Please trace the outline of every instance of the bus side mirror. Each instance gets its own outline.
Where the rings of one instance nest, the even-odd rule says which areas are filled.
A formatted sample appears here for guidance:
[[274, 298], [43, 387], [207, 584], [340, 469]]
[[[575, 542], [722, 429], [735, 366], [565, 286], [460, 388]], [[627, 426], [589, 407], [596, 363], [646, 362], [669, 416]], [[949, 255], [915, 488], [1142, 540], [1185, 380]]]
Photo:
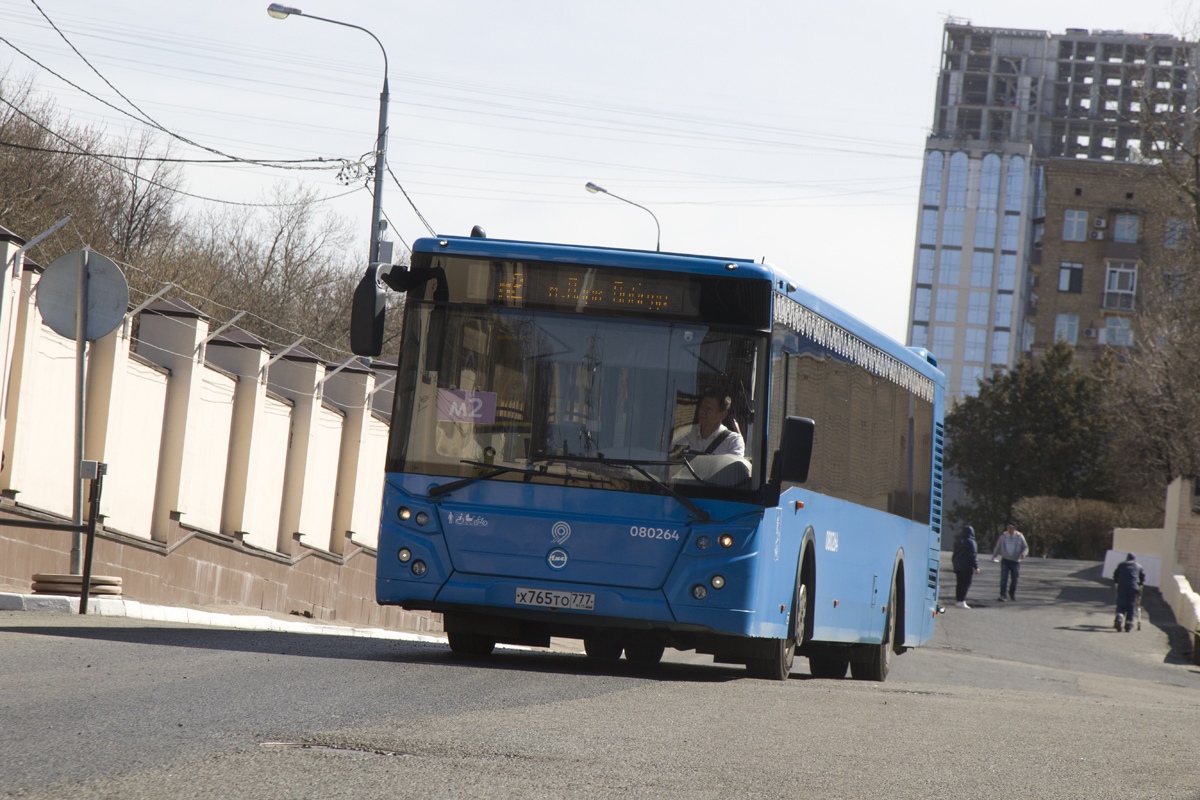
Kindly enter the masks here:
[[815, 424], [813, 420], [806, 418], [789, 416], [784, 419], [779, 457], [780, 461], [780, 478], [782, 482], [803, 483], [807, 481], [812, 454], [814, 440]]
[[356, 288], [353, 299], [351, 322], [351, 348], [354, 355], [374, 357], [380, 355], [382, 350], [386, 313], [386, 289], [380, 282], [388, 277], [394, 266], [383, 262], [377, 262], [370, 265]]

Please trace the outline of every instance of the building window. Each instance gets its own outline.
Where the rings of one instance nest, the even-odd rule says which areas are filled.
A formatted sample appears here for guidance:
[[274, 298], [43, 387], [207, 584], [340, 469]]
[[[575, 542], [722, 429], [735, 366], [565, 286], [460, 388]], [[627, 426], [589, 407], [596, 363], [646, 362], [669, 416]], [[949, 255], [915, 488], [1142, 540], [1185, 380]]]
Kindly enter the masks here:
[[1065, 261], [1060, 263], [1058, 287], [1059, 292], [1081, 293], [1082, 289], [1083, 264], [1078, 262], [1067, 262]]
[[1020, 216], [1013, 214], [1006, 214], [1003, 220], [1003, 226], [1001, 238], [1001, 249], [1007, 251], [1014, 252], [1018, 249], [1020, 224]]
[[928, 334], [928, 326], [924, 324], [913, 324], [911, 332], [910, 347], [927, 348]]
[[923, 209], [921, 213], [920, 230], [920, 245], [936, 245], [937, 229], [937, 217], [938, 213], [936, 209]]
[[1055, 319], [1054, 342], [1063, 341], [1074, 346], [1077, 342], [1078, 336], [1078, 323], [1079, 319], [1078, 315], [1070, 314], [1058, 314]]
[[1103, 307], [1107, 309], [1122, 310], [1129, 311], [1134, 309], [1134, 299], [1136, 291], [1137, 266], [1135, 262], [1110, 261], [1107, 266], [1105, 289]]
[[992, 250], [995, 246], [997, 226], [997, 215], [995, 211], [980, 210], [976, 215], [973, 245], [977, 249]]
[[1139, 220], [1136, 214], [1119, 213], [1115, 215], [1114, 223], [1113, 238], [1115, 242], [1135, 243], [1138, 241], [1139, 225]]
[[924, 186], [923, 205], [937, 207], [940, 203], [943, 160], [943, 153], [935, 151], [926, 153], [926, 165], [924, 180]]
[[932, 353], [941, 361], [949, 361], [953, 360], [954, 343], [954, 329], [950, 327], [938, 326], [933, 329], [933, 342]]
[[951, 156], [949, 165], [946, 194], [946, 207], [962, 209], [966, 208], [967, 188], [968, 158], [964, 152], [957, 152]]
[[1088, 213], [1083, 210], [1066, 209], [1064, 216], [1063, 241], [1085, 241], [1087, 237], [1087, 233]]
[[994, 330], [992, 337], [992, 344], [991, 363], [1004, 365], [1008, 364], [1009, 355], [1010, 333], [1006, 331]]
[[[987, 325], [990, 306], [990, 293], [983, 291], [971, 291], [969, 294], [967, 318], [967, 323], [975, 325]], [[982, 356], [978, 359], [973, 359], [982, 361]]]
[[992, 252], [984, 251], [976, 251], [972, 254], [971, 277], [971, 287], [990, 288], [992, 283], [992, 276], [994, 257]]
[[946, 322], [955, 323], [957, 316], [957, 290], [951, 289], [939, 289], [936, 299], [936, 320], [939, 322]]
[[982, 210], [993, 210], [997, 208], [999, 203], [1000, 175], [1000, 156], [993, 154], [989, 154], [983, 157], [980, 176], [978, 208]]
[[913, 320], [916, 321], [928, 321], [929, 319], [931, 300], [931, 289], [927, 288], [918, 288], [915, 290]]
[[1009, 161], [1007, 177], [1007, 184], [1005, 192], [1005, 210], [1019, 213], [1022, 209], [1025, 161], [1021, 156], [1015, 156]]
[[986, 338], [987, 330], [980, 328], [969, 328], [965, 331], [963, 362], [984, 362], [986, 351]]
[[917, 284], [932, 285], [933, 281], [933, 267], [935, 255], [934, 250], [930, 248], [921, 248], [918, 253], [917, 266]]
[[957, 286], [960, 278], [961, 250], [948, 250], [941, 251], [939, 260], [938, 283], [951, 286]]
[[948, 209], [943, 213], [942, 244], [951, 246], [962, 247], [965, 221], [965, 211], [961, 209]]
[[1106, 322], [1104, 343], [1114, 346], [1131, 347], [1133, 343], [1133, 336], [1130, 324], [1130, 319], [1125, 317], [1107, 317]]
[[1008, 293], [1001, 293], [996, 296], [996, 301], [995, 324], [1000, 327], [1010, 327], [1011, 323], [1013, 307], [1013, 295]]
[[1002, 253], [999, 260], [999, 267], [997, 285], [997, 289], [1011, 291], [1015, 290], [1016, 263], [1016, 259], [1015, 255]]
[[983, 368], [979, 366], [965, 366], [962, 370], [960, 392], [963, 397], [968, 397], [975, 396], [979, 390], [979, 383], [983, 377]]
[[1164, 246], [1168, 249], [1179, 249], [1186, 235], [1188, 224], [1187, 220], [1175, 218], [1167, 219], [1164, 240]]

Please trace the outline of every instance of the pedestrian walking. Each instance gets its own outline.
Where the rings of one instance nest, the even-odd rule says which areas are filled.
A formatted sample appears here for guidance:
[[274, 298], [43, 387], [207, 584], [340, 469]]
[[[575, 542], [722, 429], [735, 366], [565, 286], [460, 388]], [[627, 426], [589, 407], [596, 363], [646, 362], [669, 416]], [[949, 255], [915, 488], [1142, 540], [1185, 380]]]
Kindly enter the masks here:
[[966, 601], [967, 595], [974, 575], [979, 573], [978, 560], [978, 550], [973, 527], [969, 525], [964, 525], [955, 544], [952, 557], [952, 564], [956, 578], [956, 607], [966, 609], [970, 608]]
[[1001, 564], [999, 601], [1016, 600], [1015, 593], [1018, 582], [1021, 562], [1028, 553], [1028, 544], [1022, 533], [1016, 529], [1015, 523], [1010, 521], [1006, 526], [1006, 530], [997, 538], [993, 553], [993, 562], [997, 561]]
[[1115, 568], [1112, 576], [1117, 590], [1117, 605], [1114, 626], [1119, 633], [1123, 628], [1126, 633], [1132, 630], [1135, 617], [1135, 604], [1138, 600], [1145, 582], [1144, 571], [1133, 553], [1129, 553], [1124, 561]]

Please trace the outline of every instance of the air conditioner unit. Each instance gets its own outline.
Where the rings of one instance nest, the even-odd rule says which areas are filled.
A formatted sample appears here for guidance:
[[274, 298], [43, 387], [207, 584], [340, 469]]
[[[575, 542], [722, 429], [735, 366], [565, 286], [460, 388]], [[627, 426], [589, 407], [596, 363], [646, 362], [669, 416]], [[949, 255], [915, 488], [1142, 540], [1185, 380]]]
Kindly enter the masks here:
[[1095, 338], [1097, 334], [1096, 328], [1086, 328], [1083, 332], [1084, 338]]
[[1093, 240], [1103, 240], [1105, 237], [1103, 231], [1099, 230], [1094, 230], [1089, 232], [1089, 238]]
[[1107, 218], [1099, 217], [1093, 220], [1093, 224], [1096, 229], [1103, 229], [1107, 227]]

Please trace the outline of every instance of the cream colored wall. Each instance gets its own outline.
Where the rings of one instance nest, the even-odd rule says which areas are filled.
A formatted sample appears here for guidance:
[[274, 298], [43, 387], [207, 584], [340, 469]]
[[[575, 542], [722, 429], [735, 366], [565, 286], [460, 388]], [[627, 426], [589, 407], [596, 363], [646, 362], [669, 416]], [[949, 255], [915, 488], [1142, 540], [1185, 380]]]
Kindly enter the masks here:
[[196, 407], [188, 414], [183, 454], [183, 469], [180, 485], [178, 510], [185, 514], [183, 520], [187, 525], [209, 531], [219, 531], [229, 447], [235, 381], [228, 376], [206, 367], [199, 367], [199, 391], [194, 401]]
[[[267, 391], [257, 374], [241, 376], [205, 364], [197, 347], [208, 331], [207, 319], [185, 315], [146, 312], [133, 353], [127, 326], [90, 345], [89, 415], [84, 457], [108, 464], [100, 512], [109, 527], [136, 537], [166, 541], [175, 512], [187, 527], [239, 535], [253, 547], [291, 552], [292, 532], [300, 531], [307, 546], [340, 553], [346, 531], [354, 531], [357, 544], [370, 547], [376, 544], [388, 426], [368, 412], [374, 376], [358, 372], [332, 376], [327, 387], [343, 386], [356, 417], [354, 454], [342, 461], [347, 448], [347, 411], [321, 400], [322, 363], [274, 364], [271, 384], [286, 385], [288, 396]], [[75, 345], [42, 325], [29, 298], [35, 275], [27, 272], [15, 329], [4, 358], [13, 372], [5, 425], [6, 465], [0, 476], [0, 487], [12, 490], [21, 504], [70, 517], [73, 495]], [[239, 431], [239, 442], [246, 457], [240, 478], [231, 472], [235, 398], [241, 384], [253, 390], [258, 404], [255, 425]], [[223, 509], [231, 490], [245, 497], [239, 529], [225, 530]], [[287, 497], [293, 498], [295, 527], [283, 531]], [[338, 526], [333, 525], [339, 486], [352, 501], [342, 501]]]
[[75, 449], [75, 394], [76, 342], [61, 337], [43, 324], [34, 308], [24, 332], [24, 356], [15, 393], [10, 392], [9, 425], [5, 449], [6, 461], [2, 488], [17, 492], [16, 499], [21, 503], [70, 518], [73, 512], [75, 483], [73, 464]]
[[123, 400], [113, 405], [109, 421], [109, 434], [104, 454], [96, 457], [108, 464], [101, 502], [101, 513], [106, 516], [106, 525], [129, 534], [147, 539], [151, 538], [154, 491], [161, 442], [162, 420], [165, 407], [168, 376], [161, 370], [134, 356], [126, 361], [123, 377]]
[[368, 415], [358, 462], [358, 480], [355, 490], [354, 508], [350, 528], [354, 533], [354, 540], [362, 545], [374, 548], [378, 547], [378, 535], [384, 483], [384, 470], [389, 430], [388, 425], [373, 415]]
[[260, 408], [251, 448], [246, 481], [246, 504], [243, 520], [244, 540], [260, 548], [273, 550], [277, 547], [287, 450], [292, 421], [292, 404], [268, 395]]
[[342, 412], [322, 404], [316, 411], [314, 423], [309, 433], [308, 464], [305, 474], [303, 494], [304, 500], [301, 512], [299, 530], [306, 545], [328, 551], [332, 549], [332, 520], [337, 482], [339, 457], [344, 419]]

